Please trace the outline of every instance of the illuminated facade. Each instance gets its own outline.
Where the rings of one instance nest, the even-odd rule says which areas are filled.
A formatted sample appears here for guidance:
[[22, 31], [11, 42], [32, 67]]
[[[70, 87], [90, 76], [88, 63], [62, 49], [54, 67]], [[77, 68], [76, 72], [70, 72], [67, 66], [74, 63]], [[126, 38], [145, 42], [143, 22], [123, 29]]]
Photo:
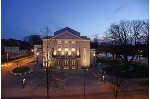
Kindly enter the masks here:
[[[51, 57], [57, 61], [57, 68], [61, 70], [66, 69], [72, 70], [73, 69], [78, 69], [80, 67], [85, 68], [89, 68], [90, 66], [90, 38], [88, 38], [85, 36], [80, 36], [80, 33], [70, 28], [67, 27], [55, 32], [54, 31], [54, 36], [51, 36], [43, 38], [43, 65], [44, 67], [47, 66], [47, 58], [46, 58], [48, 55], [48, 59], [49, 61]], [[48, 63], [48, 67], [50, 64], [50, 63]], [[52, 61], [50, 62], [53, 63]]]

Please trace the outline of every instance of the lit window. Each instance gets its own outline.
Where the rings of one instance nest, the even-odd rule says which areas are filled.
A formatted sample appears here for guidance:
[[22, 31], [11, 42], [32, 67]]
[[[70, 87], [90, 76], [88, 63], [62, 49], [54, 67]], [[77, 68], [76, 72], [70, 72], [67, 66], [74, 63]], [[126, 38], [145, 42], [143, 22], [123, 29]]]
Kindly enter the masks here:
[[75, 41], [72, 41], [72, 44], [75, 44]]
[[68, 44], [68, 41], [65, 41], [65, 44]]
[[68, 51], [68, 48], [66, 46], [65, 51]]
[[65, 55], [68, 56], [68, 51], [65, 51]]
[[75, 66], [75, 61], [72, 61], [72, 66]]
[[72, 48], [72, 51], [75, 51], [75, 48]]
[[72, 52], [72, 56], [74, 56], [74, 52]]
[[61, 41], [58, 41], [58, 44], [61, 44]]
[[58, 60], [57, 65], [60, 66], [60, 61], [59, 62]]
[[67, 66], [68, 65], [68, 61], [64, 61], [64, 65]]

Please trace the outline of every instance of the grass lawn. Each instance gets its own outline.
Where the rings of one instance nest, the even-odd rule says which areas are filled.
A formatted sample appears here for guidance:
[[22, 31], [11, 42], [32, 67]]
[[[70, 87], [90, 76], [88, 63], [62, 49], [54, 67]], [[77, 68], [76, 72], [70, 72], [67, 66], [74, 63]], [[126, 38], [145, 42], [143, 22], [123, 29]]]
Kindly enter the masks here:
[[[117, 66], [113, 66], [115, 67], [111, 66], [107, 66], [101, 69], [104, 71], [112, 72], [116, 72], [119, 66], [119, 71], [125, 71], [126, 67], [124, 65], [121, 65]], [[128, 70], [130, 68], [129, 66]]]
[[105, 65], [109, 65], [113, 62], [110, 60], [102, 59], [98, 59], [97, 58], [96, 63], [100, 63]]
[[13, 73], [21, 73], [26, 72], [30, 70], [30, 67], [24, 66], [20, 66], [22, 67], [17, 67], [12, 70]]
[[[138, 65], [129, 65], [133, 67], [133, 70], [128, 72], [128, 75], [127, 73], [126, 78], [149, 78], [149, 67], [148, 66]], [[108, 67], [104, 67], [103, 70], [106, 71], [110, 72], [115, 71], [117, 70], [113, 70], [115, 69], [111, 67], [113, 66], [106, 66]], [[125, 71], [125, 66], [120, 66], [119, 70], [121, 71]], [[120, 77], [125, 75], [123, 74], [125, 73], [120, 73], [119, 77], [120, 75]]]
[[133, 64], [131, 65], [133, 68], [133, 70], [129, 72], [128, 77], [131, 78], [149, 78], [149, 66], [137, 65]]
[[[149, 66], [140, 65], [136, 64], [131, 64], [129, 65], [133, 67], [133, 70], [129, 72], [128, 73], [126, 76], [126, 78], [149, 78]], [[99, 59], [98, 58], [97, 63], [100, 63], [104, 65], [112, 65], [112, 61], [111, 60]], [[110, 66], [108, 66], [102, 69], [105, 71], [112, 72], [114, 69]], [[118, 69], [120, 69], [120, 71], [124, 71], [124, 67], [122, 66]], [[120, 78], [123, 74], [122, 72], [120, 75]]]

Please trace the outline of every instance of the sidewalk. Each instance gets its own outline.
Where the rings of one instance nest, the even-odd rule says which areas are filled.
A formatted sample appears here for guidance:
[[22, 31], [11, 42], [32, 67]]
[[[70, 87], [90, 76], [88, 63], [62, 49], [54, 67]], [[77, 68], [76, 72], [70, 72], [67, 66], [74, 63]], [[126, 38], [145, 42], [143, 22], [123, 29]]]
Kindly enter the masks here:
[[[33, 56], [23, 57], [24, 58], [14, 59], [14, 60], [8, 60], [8, 63], [6, 62], [5, 63], [1, 63], [1, 67], [8, 66], [12, 65], [13, 63], [17, 65], [17, 61], [19, 62], [19, 61], [25, 60], [25, 59], [32, 58]], [[8, 65], [7, 65], [8, 64]]]

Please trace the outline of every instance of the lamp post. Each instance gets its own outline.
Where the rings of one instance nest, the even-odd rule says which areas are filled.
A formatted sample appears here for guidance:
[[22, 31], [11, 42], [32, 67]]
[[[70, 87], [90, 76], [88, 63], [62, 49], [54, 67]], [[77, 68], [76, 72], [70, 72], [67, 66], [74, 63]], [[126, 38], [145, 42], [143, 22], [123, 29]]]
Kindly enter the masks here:
[[105, 82], [105, 76], [103, 76], [103, 85]]
[[94, 59], [93, 62], [93, 67], [95, 71], [95, 51], [93, 54]]
[[8, 51], [6, 55], [7, 59], [7, 67], [8, 65]]
[[32, 56], [33, 54], [33, 49], [31, 50], [32, 52]]
[[37, 59], [36, 57], [37, 63], [37, 70], [39, 73], [39, 61], [38, 57], [39, 53], [37, 53]]
[[84, 99], [85, 99], [85, 70], [89, 70], [85, 68], [83, 68], [84, 72], [83, 70], [84, 80]]
[[32, 50], [31, 57], [33, 54], [33, 59], [35, 62], [34, 54], [34, 50], [32, 48], [31, 52]]
[[85, 67], [84, 69], [84, 99], [85, 99]]

